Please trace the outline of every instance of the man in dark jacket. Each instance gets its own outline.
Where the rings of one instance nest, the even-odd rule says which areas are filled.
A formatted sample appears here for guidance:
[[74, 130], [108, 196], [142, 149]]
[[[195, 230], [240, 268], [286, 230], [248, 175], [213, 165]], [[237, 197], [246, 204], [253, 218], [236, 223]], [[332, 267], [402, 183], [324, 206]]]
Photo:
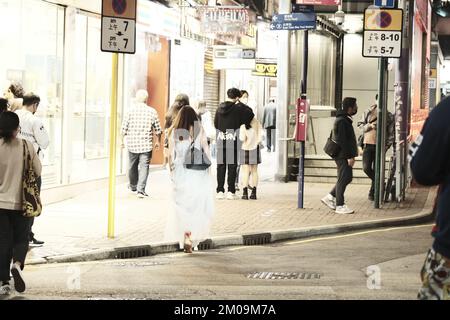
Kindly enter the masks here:
[[238, 142], [238, 130], [243, 123], [248, 126], [255, 115], [250, 108], [241, 103], [237, 103], [241, 95], [240, 89], [232, 88], [227, 91], [228, 100], [220, 104], [215, 116], [214, 122], [217, 133], [216, 147], [217, 149], [217, 199], [225, 199], [225, 191], [224, 187], [227, 168], [228, 168], [228, 193], [226, 198], [230, 200], [238, 199], [235, 194], [236, 190], [235, 184], [237, 169], [237, 160], [239, 147]]
[[334, 139], [341, 149], [335, 160], [338, 171], [338, 180], [335, 186], [331, 192], [321, 200], [326, 205], [337, 213], [342, 214], [351, 214], [355, 212], [345, 205], [344, 194], [347, 186], [352, 181], [353, 175], [353, 167], [355, 162], [355, 158], [358, 154], [356, 137], [354, 132], [352, 116], [356, 115], [358, 108], [356, 98], [348, 97], [343, 100], [342, 109], [337, 112], [337, 114], [333, 129], [333, 133]]
[[426, 300], [446, 299], [450, 299], [450, 128], [449, 124], [450, 114], [450, 96], [443, 100], [433, 109], [424, 125], [421, 134], [410, 148], [409, 157], [411, 161], [411, 168], [414, 178], [419, 184], [429, 186], [440, 185], [436, 206], [436, 223], [432, 231], [434, 242], [432, 247], [429, 251], [421, 273], [423, 285], [419, 292], [418, 298]]

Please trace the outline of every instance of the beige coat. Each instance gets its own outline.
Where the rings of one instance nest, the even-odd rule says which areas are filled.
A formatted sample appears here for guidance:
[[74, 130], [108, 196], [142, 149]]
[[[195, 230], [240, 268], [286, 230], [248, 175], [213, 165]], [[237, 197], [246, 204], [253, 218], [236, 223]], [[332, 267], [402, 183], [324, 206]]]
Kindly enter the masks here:
[[251, 128], [247, 130], [244, 124], [240, 127], [239, 138], [243, 143], [242, 144], [242, 150], [255, 150], [260, 143], [262, 142], [263, 130], [262, 126], [258, 120], [254, 117], [250, 124]]
[[[23, 171], [23, 142], [24, 140], [15, 138], [9, 143], [5, 143], [3, 139], [0, 138], [0, 209], [11, 210], [22, 210], [22, 193]], [[32, 163], [34, 171], [37, 177], [41, 175], [41, 163], [32, 144], [30, 142], [26, 142], [31, 153]]]

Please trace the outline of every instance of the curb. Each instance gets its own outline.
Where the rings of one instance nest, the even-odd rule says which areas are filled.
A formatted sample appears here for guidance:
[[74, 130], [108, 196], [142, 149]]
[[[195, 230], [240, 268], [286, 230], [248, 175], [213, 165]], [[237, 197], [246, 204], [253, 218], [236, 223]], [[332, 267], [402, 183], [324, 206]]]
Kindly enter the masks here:
[[[406, 217], [367, 221], [332, 225], [285, 230], [279, 230], [261, 233], [249, 233], [241, 235], [221, 236], [213, 237], [202, 242], [199, 246], [200, 251], [220, 248], [232, 246], [243, 246], [262, 245], [284, 241], [309, 238], [319, 236], [339, 234], [349, 232], [382, 228], [387, 227], [394, 227], [414, 225], [432, 221], [434, 217], [432, 210], [428, 205], [434, 200], [435, 192], [430, 192], [423, 209], [420, 213]], [[147, 245], [133, 246], [115, 248], [91, 250], [77, 254], [54, 256], [27, 260], [26, 265], [36, 265], [54, 263], [67, 263], [82, 262], [115, 259], [130, 259], [169, 253], [174, 253], [182, 251], [179, 247], [179, 243], [167, 243], [160, 242]]]

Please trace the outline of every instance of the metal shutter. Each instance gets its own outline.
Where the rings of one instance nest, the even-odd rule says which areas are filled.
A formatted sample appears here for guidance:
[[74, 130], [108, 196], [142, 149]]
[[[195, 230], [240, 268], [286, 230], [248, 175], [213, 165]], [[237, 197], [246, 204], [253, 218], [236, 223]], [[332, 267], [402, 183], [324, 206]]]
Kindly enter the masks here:
[[207, 109], [210, 111], [213, 118], [214, 119], [216, 111], [219, 105], [220, 87], [219, 88], [220, 80], [220, 74], [219, 70], [213, 70], [213, 52], [212, 48], [208, 48], [205, 52], [205, 61], [204, 84], [204, 99], [207, 105]]

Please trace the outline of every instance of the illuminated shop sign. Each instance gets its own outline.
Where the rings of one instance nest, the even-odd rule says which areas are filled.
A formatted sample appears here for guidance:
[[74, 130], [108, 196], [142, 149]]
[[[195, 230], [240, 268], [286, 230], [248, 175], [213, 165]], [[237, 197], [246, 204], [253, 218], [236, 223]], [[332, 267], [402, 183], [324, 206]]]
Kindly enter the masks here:
[[225, 34], [240, 34], [245, 35], [248, 31], [250, 20], [249, 13], [247, 9], [237, 8], [218, 8], [214, 7], [212, 8], [202, 8], [198, 9], [201, 21], [202, 28], [202, 32], [206, 33]]

